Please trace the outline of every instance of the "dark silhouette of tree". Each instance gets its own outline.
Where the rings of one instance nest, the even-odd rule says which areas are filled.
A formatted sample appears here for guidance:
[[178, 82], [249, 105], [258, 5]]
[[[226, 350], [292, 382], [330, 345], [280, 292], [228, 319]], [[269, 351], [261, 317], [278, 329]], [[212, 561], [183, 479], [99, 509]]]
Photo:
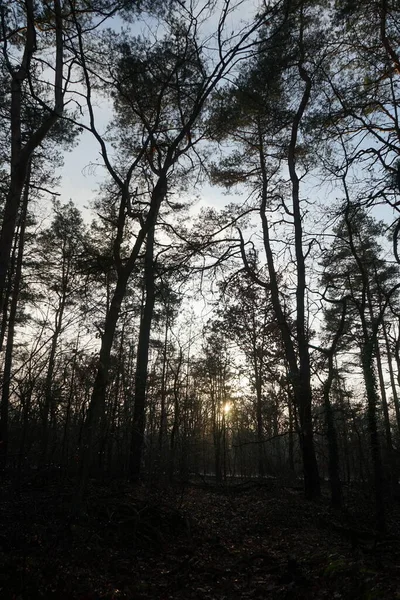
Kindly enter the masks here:
[[[260, 37], [260, 53], [257, 61], [253, 61], [238, 80], [237, 89], [228, 90], [219, 99], [220, 105], [213, 114], [217, 135], [236, 141], [243, 150], [246, 160], [238, 152], [214, 170], [214, 180], [231, 186], [244, 181], [257, 194], [258, 208], [262, 229], [262, 241], [267, 265], [268, 281], [252, 269], [246, 250], [244, 235], [240, 232], [242, 257], [249, 276], [268, 291], [282, 338], [294, 399], [300, 422], [299, 433], [302, 452], [306, 495], [311, 498], [319, 496], [320, 488], [313, 436], [311, 374], [306, 304], [307, 280], [306, 260], [312, 245], [306, 245], [304, 233], [304, 210], [301, 194], [301, 181], [311, 167], [314, 152], [309, 135], [309, 113], [319, 97], [314, 85], [319, 75], [319, 62], [316, 57], [321, 57], [325, 30], [317, 15], [306, 1], [295, 5], [285, 3], [277, 17], [275, 35]], [[273, 237], [279, 223], [290, 224], [290, 251], [287, 258], [293, 265], [295, 280], [295, 303], [294, 336], [281, 292], [280, 267]], [[286, 181], [282, 175], [283, 168], [288, 171], [289, 177]], [[227, 127], [223, 122], [223, 114], [227, 114]], [[281, 235], [288, 235], [287, 229], [281, 228]], [[274, 222], [274, 213], [278, 214], [278, 223]]]
[[[360, 359], [365, 386], [367, 399], [371, 457], [373, 466], [377, 525], [384, 529], [383, 480], [383, 469], [377, 412], [380, 398], [378, 393], [375, 362], [378, 340], [378, 333], [382, 323], [389, 298], [393, 296], [399, 285], [395, 283], [397, 272], [396, 268], [386, 264], [380, 256], [382, 252], [377, 239], [382, 232], [382, 225], [373, 221], [364, 210], [348, 199], [343, 207], [343, 215], [336, 229], [336, 236], [331, 249], [326, 254], [323, 261], [325, 268], [323, 282], [329, 291], [329, 295], [334, 299], [346, 296], [349, 309], [347, 318], [351, 320], [351, 326], [356, 329], [354, 335], [360, 350]], [[390, 427], [387, 404], [383, 409], [387, 426], [390, 433]], [[379, 301], [381, 297], [385, 299], [383, 305]], [[388, 440], [390, 450], [390, 436]]]
[[223, 285], [221, 301], [222, 307], [218, 310], [220, 325], [229, 337], [235, 341], [239, 349], [243, 352], [251, 373], [251, 383], [256, 395], [255, 408], [258, 449], [258, 472], [261, 477], [265, 475], [265, 458], [264, 439], [266, 435], [266, 415], [268, 408], [274, 413], [272, 406], [267, 407], [269, 393], [267, 389], [267, 382], [279, 382], [284, 371], [283, 355], [281, 345], [281, 340], [272, 310], [271, 302], [267, 290], [258, 286], [246, 273], [239, 273], [229, 278], [227, 283]]
[[[84, 77], [90, 122], [89, 128], [99, 143], [104, 163], [119, 191], [113, 255], [117, 277], [110, 305], [106, 315], [101, 341], [98, 368], [83, 434], [81, 486], [78, 501], [85, 489], [99, 423], [103, 414], [110, 362], [110, 355], [121, 306], [129, 279], [136, 265], [146, 239], [153, 230], [175, 176], [187, 172], [186, 163], [195, 157], [194, 148], [202, 136], [200, 124], [202, 113], [211, 94], [240, 54], [245, 51], [262, 19], [242, 31], [229, 45], [222, 40], [227, 11], [221, 13], [217, 37], [221, 49], [218, 63], [208, 71], [203, 58], [203, 50], [198, 38], [198, 24], [195, 16], [181, 6], [180, 20], [173, 20], [165, 39], [153, 45], [137, 39], [111, 39], [113, 60], [103, 79], [107, 91], [112, 86], [119, 126], [124, 125], [126, 134], [121, 139], [120, 147], [124, 157], [118, 168], [112, 165], [107, 146], [96, 127], [92, 99], [93, 71], [99, 67], [97, 55], [93, 56], [86, 47], [81, 34], [78, 39], [78, 58]], [[132, 248], [125, 254], [122, 247], [125, 225], [132, 218], [137, 229]], [[137, 192], [133, 181], [138, 178]]]

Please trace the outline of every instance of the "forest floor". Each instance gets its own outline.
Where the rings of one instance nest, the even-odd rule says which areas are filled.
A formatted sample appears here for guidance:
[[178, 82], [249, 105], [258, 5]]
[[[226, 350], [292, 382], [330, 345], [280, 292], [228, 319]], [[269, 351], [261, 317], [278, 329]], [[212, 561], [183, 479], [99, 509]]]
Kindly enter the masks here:
[[16, 495], [11, 482], [3, 484], [0, 502], [0, 598], [17, 600], [51, 598], [59, 600], [175, 599], [184, 600], [260, 600], [265, 599], [400, 600], [400, 503], [393, 497], [387, 514], [389, 535], [376, 538], [372, 529], [373, 515], [371, 503], [362, 490], [346, 490], [346, 511], [335, 511], [330, 508], [327, 497], [315, 503], [306, 501], [300, 489], [272, 481], [263, 483], [249, 482], [228, 488], [203, 485], [178, 486], [175, 490], [150, 492], [144, 487], [136, 488], [120, 482], [91, 483], [86, 511], [73, 519], [68, 516], [73, 488], [71, 481], [38, 481], [34, 478], [22, 486], [23, 491]]

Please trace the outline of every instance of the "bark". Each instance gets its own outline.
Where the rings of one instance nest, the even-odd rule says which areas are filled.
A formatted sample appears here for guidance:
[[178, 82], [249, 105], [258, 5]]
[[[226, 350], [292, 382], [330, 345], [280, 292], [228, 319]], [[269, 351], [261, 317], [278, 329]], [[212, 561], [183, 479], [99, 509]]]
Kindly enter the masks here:
[[262, 410], [263, 406], [263, 396], [262, 398], [263, 384], [262, 372], [263, 370], [263, 357], [259, 354], [257, 346], [260, 341], [257, 334], [257, 325], [256, 321], [255, 308], [251, 307], [251, 312], [248, 316], [251, 346], [251, 362], [253, 370], [254, 382], [254, 386], [256, 394], [256, 427], [257, 435], [258, 473], [259, 477], [264, 477], [265, 473], [265, 449], [263, 441], [263, 431], [264, 427]]
[[293, 406], [290, 396], [288, 399], [289, 424], [289, 446], [288, 450], [289, 468], [293, 474], [295, 470], [294, 461], [294, 437], [293, 435], [294, 429]]
[[180, 416], [179, 389], [179, 381], [180, 373], [183, 361], [183, 353], [181, 349], [179, 356], [178, 363], [175, 373], [174, 378], [174, 418], [171, 432], [170, 441], [170, 449], [169, 472], [169, 481], [172, 482], [174, 477], [175, 468], [176, 446], [176, 441], [179, 432]]
[[17, 240], [12, 253], [10, 269], [10, 276], [7, 277], [7, 285], [5, 290], [3, 293], [2, 303], [3, 301], [2, 310], [0, 330], [0, 352], [3, 351], [4, 342], [6, 335], [7, 331], [8, 317], [8, 312], [10, 305], [10, 300], [12, 292], [13, 284], [12, 280], [13, 276], [13, 263], [15, 263], [15, 259]]
[[[342, 433], [343, 447], [343, 451], [346, 468], [346, 480], [349, 485], [351, 478], [350, 454], [349, 447], [349, 435], [348, 424], [349, 420], [347, 414], [348, 410], [345, 404], [345, 390], [342, 388], [340, 376], [337, 379], [337, 384], [338, 398], [343, 429]], [[335, 366], [337, 372], [337, 363]]]
[[214, 432], [214, 464], [216, 483], [222, 483], [222, 475], [221, 452], [221, 432], [217, 428]]
[[123, 359], [125, 344], [125, 324], [124, 322], [120, 336], [120, 341], [116, 369], [117, 369], [114, 387], [113, 399], [111, 409], [107, 419], [106, 427], [104, 433], [103, 445], [106, 450], [105, 468], [111, 472], [113, 467], [114, 450], [117, 428], [117, 418], [121, 388], [122, 384], [124, 366]]
[[146, 248], [144, 273], [145, 283], [145, 303], [140, 323], [136, 370], [135, 377], [135, 397], [132, 430], [130, 465], [130, 475], [133, 482], [140, 480], [145, 428], [146, 403], [147, 371], [149, 355], [150, 336], [155, 300], [155, 279], [154, 256], [154, 227], [148, 233]]
[[389, 370], [390, 380], [392, 392], [398, 430], [400, 434], [400, 411], [399, 400], [396, 385], [393, 367], [392, 360], [392, 351], [391, 353], [389, 338], [385, 322], [383, 322], [383, 330], [385, 342], [387, 358]]
[[[303, 314], [303, 319], [298, 325], [298, 330], [302, 332], [301, 341], [301, 348], [299, 352], [300, 359], [298, 364], [294, 345], [291, 334], [289, 325], [280, 302], [279, 289], [269, 232], [269, 226], [266, 211], [267, 196], [265, 187], [260, 212], [263, 228], [263, 238], [267, 261], [269, 277], [269, 287], [271, 295], [271, 300], [281, 333], [287, 361], [289, 368], [289, 378], [293, 391], [295, 405], [299, 415], [300, 423], [299, 437], [303, 460], [305, 494], [307, 498], [312, 499], [320, 496], [320, 484], [313, 437], [312, 412], [312, 394], [310, 382], [310, 370], [308, 345], [304, 329], [304, 298], [300, 305], [300, 315]], [[299, 277], [304, 278], [305, 274], [303, 269]], [[245, 261], [243, 244], [242, 242], [242, 255]], [[304, 289], [304, 282], [301, 282], [301, 288]]]
[[332, 506], [337, 507], [341, 507], [342, 497], [342, 487], [340, 478], [339, 461], [339, 456], [336, 430], [332, 406], [330, 399], [330, 393], [334, 376], [333, 368], [333, 364], [329, 363], [329, 374], [327, 379], [324, 384], [323, 391], [326, 423], [327, 429], [328, 451], [328, 468], [330, 485], [331, 499]]
[[159, 432], [158, 447], [160, 462], [163, 460], [162, 454], [164, 441], [164, 435], [166, 432], [166, 398], [167, 354], [168, 347], [169, 311], [169, 304], [166, 305], [166, 316], [163, 349], [162, 376], [161, 374], [160, 409], [160, 423]]
[[80, 335], [78, 331], [78, 336], [76, 342], [71, 371], [71, 378], [67, 402], [66, 413], [64, 425], [63, 432], [61, 447], [61, 462], [63, 466], [67, 467], [69, 462], [69, 448], [68, 437], [71, 414], [72, 404], [75, 388], [76, 371], [78, 356], [78, 349], [79, 347]]
[[262, 403], [262, 388], [261, 375], [256, 366], [255, 368], [256, 386], [256, 413], [257, 429], [257, 433], [258, 449], [258, 473], [259, 477], [263, 477], [265, 475], [264, 462], [264, 455], [263, 432]]
[[364, 344], [362, 355], [362, 366], [366, 389], [368, 406], [367, 412], [373, 473], [373, 488], [375, 500], [375, 516], [377, 529], [382, 532], [385, 530], [385, 515], [383, 495], [383, 469], [380, 444], [377, 422], [377, 408], [379, 400], [377, 392], [376, 383], [373, 360], [373, 343], [370, 341]]
[[330, 395], [335, 372], [334, 365], [334, 357], [339, 341], [342, 336], [344, 329], [347, 307], [346, 298], [342, 302], [342, 310], [341, 319], [330, 348], [326, 352], [328, 360], [328, 376], [323, 387], [323, 393], [327, 431], [328, 449], [328, 467], [331, 496], [331, 504], [335, 507], [340, 507], [342, 502], [342, 489], [340, 477], [339, 458], [337, 435]]
[[90, 468], [98, 441], [98, 427], [101, 421], [104, 411], [112, 345], [122, 302], [125, 294], [129, 275], [129, 271], [125, 270], [119, 275], [106, 319], [103, 333], [96, 374], [90, 401], [85, 421], [82, 428], [81, 452], [80, 467], [80, 480], [76, 501], [79, 505], [85, 492]]
[[13, 354], [14, 348], [14, 338], [20, 287], [21, 282], [25, 235], [27, 211], [29, 196], [29, 188], [30, 170], [29, 168], [23, 196], [23, 201], [20, 219], [20, 225], [16, 265], [11, 299], [6, 348], [4, 363], [2, 390], [0, 412], [0, 468], [5, 468], [7, 463], [8, 443], [8, 426], [9, 404]]
[[223, 412], [222, 419], [222, 438], [223, 460], [223, 474], [224, 482], [226, 482], [227, 476], [227, 442], [226, 419], [225, 415]]
[[363, 341], [361, 347], [361, 360], [367, 397], [367, 411], [371, 457], [373, 474], [373, 486], [375, 501], [376, 525], [379, 530], [385, 530], [385, 520], [383, 494], [383, 467], [377, 421], [377, 408], [379, 401], [376, 384], [376, 379], [374, 365], [374, 351], [376, 347], [378, 332], [390, 294], [387, 298], [384, 307], [380, 307], [379, 317], [375, 319], [373, 314], [368, 274], [364, 264], [358, 253], [354, 240], [354, 233], [349, 213], [351, 204], [345, 175], [343, 175], [343, 184], [346, 196], [346, 206], [344, 216], [348, 234], [351, 252], [356, 262], [362, 281], [361, 298], [355, 302], [359, 315], [362, 328]]
[[17, 467], [17, 473], [16, 490], [18, 494], [20, 490], [22, 472], [25, 460], [25, 454], [27, 446], [28, 431], [29, 425], [29, 420], [32, 402], [32, 397], [34, 385], [32, 381], [28, 381], [26, 388], [22, 390], [20, 398], [22, 410], [22, 429], [19, 447], [19, 453]]
[[391, 456], [393, 449], [391, 429], [388, 406], [384, 377], [382, 364], [381, 355], [379, 344], [377, 338], [375, 341], [375, 353], [378, 376], [380, 390], [381, 396], [381, 402], [383, 411], [386, 442], [387, 448]]
[[300, 124], [310, 98], [312, 84], [311, 79], [300, 62], [299, 67], [299, 74], [305, 85], [301, 101], [293, 122], [288, 154], [288, 165], [292, 188], [292, 198], [297, 276], [296, 299], [296, 327], [299, 362], [299, 367], [295, 386], [301, 429], [300, 439], [303, 451], [303, 462], [306, 497], [313, 498], [320, 495], [320, 486], [317, 462], [315, 452], [313, 435], [312, 412], [312, 394], [310, 382], [311, 377], [309, 352], [305, 310], [306, 273], [303, 246], [302, 216], [300, 206], [300, 191], [299, 180], [296, 169], [296, 152]]
[[222, 430], [220, 421], [221, 417], [221, 405], [218, 385], [215, 380], [212, 380], [212, 376], [210, 373], [210, 394], [211, 404], [213, 435], [214, 463], [215, 478], [217, 483], [222, 483], [222, 471], [221, 452]]

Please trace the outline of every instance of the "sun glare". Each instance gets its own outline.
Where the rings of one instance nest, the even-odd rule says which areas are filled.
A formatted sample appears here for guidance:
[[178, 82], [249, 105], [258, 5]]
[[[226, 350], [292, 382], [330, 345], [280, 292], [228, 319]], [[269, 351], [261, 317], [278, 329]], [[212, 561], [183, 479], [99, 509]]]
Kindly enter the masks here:
[[225, 415], [228, 415], [230, 412], [232, 408], [232, 404], [230, 402], [226, 402], [223, 407], [223, 411]]

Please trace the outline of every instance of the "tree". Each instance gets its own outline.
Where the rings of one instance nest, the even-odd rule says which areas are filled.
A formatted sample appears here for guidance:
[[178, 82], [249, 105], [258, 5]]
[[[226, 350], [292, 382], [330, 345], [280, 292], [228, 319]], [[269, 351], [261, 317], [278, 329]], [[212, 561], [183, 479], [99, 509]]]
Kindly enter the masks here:
[[[345, 327], [347, 308], [347, 298], [345, 297], [338, 301], [333, 299], [334, 305], [332, 309], [327, 308], [324, 313], [326, 321], [326, 332], [329, 337], [333, 337], [329, 348], [317, 348], [323, 354], [327, 364], [328, 373], [323, 385], [323, 402], [324, 404], [328, 446], [328, 467], [331, 495], [331, 502], [333, 507], [340, 507], [342, 503], [342, 488], [340, 476], [337, 432], [335, 424], [334, 411], [331, 395], [333, 384], [337, 375], [337, 371], [334, 363], [337, 351], [342, 339]], [[338, 316], [338, 306], [340, 307], [341, 312]]]
[[[68, 36], [67, 20], [59, 0], [54, 0], [52, 8], [46, 4], [34, 4], [33, 0], [29, 0], [14, 11], [10, 3], [3, 4], [1, 12], [1, 40], [3, 48], [3, 74], [7, 72], [10, 113], [10, 173], [9, 186], [5, 202], [0, 240], [0, 304], [2, 306], [11, 251], [21, 198], [32, 155], [61, 117], [64, 109], [65, 82], [64, 78], [64, 41]], [[45, 48], [51, 38], [55, 56], [53, 64], [46, 62], [54, 78], [51, 85], [46, 85], [43, 80], [36, 83], [42, 66], [35, 62], [36, 54]], [[27, 112], [30, 110], [35, 113], [35, 124], [31, 131], [25, 127]], [[22, 46], [20, 60], [14, 61], [13, 52]], [[41, 34], [42, 24], [47, 33]], [[53, 103], [51, 97], [49, 91], [53, 91]]]
[[[164, 40], [151, 44], [125, 38], [109, 39], [109, 43], [114, 42], [112, 55], [115, 59], [109, 67], [108, 80], [103, 76], [103, 83], [106, 88], [113, 87], [119, 125], [124, 124], [126, 133], [121, 140], [121, 159], [118, 168], [112, 165], [107, 146], [96, 128], [92, 97], [92, 76], [94, 69], [99, 69], [98, 56], [89, 53], [82, 36], [78, 37], [78, 58], [84, 77], [90, 122], [89, 128], [99, 143], [104, 163], [119, 192], [113, 251], [113, 258], [117, 276], [110, 305], [106, 315], [99, 354], [98, 368], [83, 435], [81, 484], [77, 502], [85, 490], [98, 425], [104, 409], [111, 350], [121, 306], [131, 274], [136, 266], [145, 241], [154, 229], [159, 213], [177, 171], [186, 172], [189, 156], [195, 158], [194, 147], [201, 137], [200, 120], [208, 98], [241, 53], [246, 51], [252, 35], [259, 25], [261, 18], [240, 33], [230, 44], [222, 38], [229, 2], [225, 2], [225, 9], [221, 14], [217, 37], [220, 47], [220, 60], [208, 72], [203, 57], [203, 49], [198, 39], [198, 20], [182, 5], [180, 17], [167, 24], [168, 33]], [[129, 218], [136, 224], [135, 240], [130, 250], [126, 250], [122, 244], [124, 231]], [[134, 177], [138, 177], [138, 191], [134, 191]]]
[[331, 15], [332, 28], [335, 33], [334, 45], [336, 50], [328, 66], [324, 66], [321, 83], [324, 93], [314, 115], [314, 126], [318, 127], [329, 169], [324, 170], [332, 174], [345, 144], [349, 169], [353, 175], [353, 187], [357, 187], [363, 198], [363, 202], [370, 206], [383, 203], [392, 206], [394, 213], [393, 244], [396, 259], [399, 263], [398, 240], [400, 229], [398, 198], [399, 190], [399, 101], [397, 91], [399, 71], [399, 34], [397, 26], [400, 10], [396, 3], [385, 0], [369, 0], [365, 2], [341, 0], [334, 5]]
[[[8, 412], [9, 408], [12, 379], [12, 365], [14, 358], [14, 344], [16, 327], [23, 317], [22, 307], [32, 301], [33, 288], [23, 280], [29, 279], [27, 265], [28, 261], [26, 255], [30, 250], [32, 243], [27, 243], [31, 237], [30, 232], [35, 224], [35, 216], [29, 206], [32, 200], [43, 201], [44, 197], [56, 187], [58, 180], [52, 173], [62, 162], [62, 156], [59, 146], [66, 147], [70, 141], [69, 132], [62, 133], [53, 130], [47, 139], [46, 147], [37, 149], [30, 159], [20, 209], [18, 213], [18, 225], [14, 241], [9, 270], [7, 276], [7, 285], [3, 298], [3, 316], [0, 329], [0, 349], [6, 336], [6, 342], [1, 403], [2, 409], [1, 426], [3, 443], [1, 447], [4, 452], [4, 459], [6, 459], [7, 447]], [[24, 123], [26, 130], [31, 132], [35, 122], [35, 115], [29, 115], [29, 120]], [[27, 326], [30, 321], [25, 318]]]
[[238, 347], [244, 353], [245, 359], [251, 370], [251, 382], [256, 395], [255, 407], [258, 448], [258, 472], [261, 477], [265, 475], [265, 458], [264, 441], [266, 428], [265, 415], [267, 411], [266, 386], [267, 382], [279, 382], [283, 371], [281, 342], [272, 311], [271, 301], [267, 290], [256, 285], [247, 273], [238, 273], [230, 278], [223, 287], [222, 300], [222, 307], [218, 311], [221, 326], [228, 336], [232, 336]]
[[[12, 373], [12, 366], [14, 347], [15, 328], [17, 317], [17, 311], [21, 285], [25, 237], [25, 230], [27, 223], [27, 217], [30, 177], [30, 170], [28, 169], [23, 198], [18, 235], [18, 243], [16, 259], [12, 269], [12, 273], [15, 271], [14, 283], [11, 296], [8, 324], [7, 342], [5, 356], [1, 394], [0, 417], [0, 469], [4, 469], [7, 465], [7, 461], [9, 430], [9, 412], [10, 388]], [[3, 326], [6, 320], [4, 319]]]
[[78, 262], [84, 251], [85, 228], [81, 214], [71, 201], [63, 207], [59, 201], [55, 201], [53, 205], [54, 217], [48, 229], [41, 232], [37, 241], [36, 257], [34, 258], [36, 275], [39, 284], [47, 298], [46, 300], [50, 306], [50, 298], [54, 293], [54, 304], [51, 308], [53, 323], [51, 327], [52, 332], [44, 388], [44, 398], [42, 410], [42, 461], [46, 462], [48, 454], [49, 434], [49, 416], [54, 424], [54, 416], [55, 404], [53, 391], [56, 357], [60, 336], [71, 322], [76, 321], [78, 303], [82, 290], [82, 281], [78, 266]]
[[[396, 283], [397, 269], [385, 263], [381, 257], [382, 251], [377, 239], [382, 232], [382, 223], [377, 223], [357, 204], [352, 204], [347, 196], [343, 209], [342, 217], [337, 226], [335, 241], [323, 260], [325, 271], [322, 281], [329, 291], [329, 296], [335, 300], [346, 295], [349, 308], [348, 319], [356, 317], [358, 321], [352, 321], [355, 338], [360, 349], [360, 359], [365, 386], [367, 399], [371, 458], [373, 466], [377, 525], [383, 529], [385, 525], [383, 497], [383, 470], [380, 441], [378, 427], [377, 409], [379, 401], [374, 360], [376, 356], [379, 332], [389, 300], [398, 288]], [[383, 406], [384, 410], [388, 422], [387, 406]], [[344, 177], [344, 187], [347, 192], [346, 182]]]
[[224, 334], [219, 330], [218, 323], [209, 323], [205, 331], [205, 342], [203, 346], [204, 359], [198, 365], [204, 378], [204, 392], [207, 397], [211, 422], [211, 429], [214, 454], [214, 469], [216, 480], [220, 484], [226, 477], [226, 413], [231, 401], [230, 381], [232, 377], [232, 371], [230, 367], [231, 360], [227, 346], [227, 340]]
[[135, 398], [132, 429], [130, 465], [130, 473], [132, 481], [138, 481], [140, 473], [145, 425], [146, 391], [150, 336], [154, 308], [156, 297], [154, 255], [154, 227], [147, 233], [145, 254], [144, 261], [144, 303], [140, 320], [139, 334], [135, 378]]
[[[301, 2], [294, 4], [285, 2], [273, 20], [274, 35], [268, 35], [270, 30], [267, 26], [260, 34], [260, 53], [257, 60], [249, 63], [234, 89], [228, 90], [220, 98], [220, 105], [214, 115], [220, 140], [226, 137], [242, 147], [242, 152], [233, 154], [230, 161], [226, 160], [215, 171], [214, 180], [230, 185], [244, 182], [257, 198], [261, 227], [263, 248], [266, 259], [268, 279], [261, 276], [251, 266], [243, 233], [239, 230], [242, 258], [247, 272], [254, 282], [268, 290], [275, 315], [281, 334], [295, 403], [300, 422], [299, 433], [303, 460], [305, 491], [308, 498], [318, 497], [320, 488], [313, 433], [311, 374], [309, 349], [310, 333], [307, 322], [306, 297], [308, 280], [305, 263], [314, 242], [306, 243], [304, 232], [305, 210], [301, 195], [301, 182], [313, 165], [313, 145], [319, 142], [310, 134], [309, 121], [311, 112], [318, 99], [318, 92], [315, 87], [323, 54], [326, 30], [313, 3]], [[294, 278], [295, 315], [293, 331], [281, 291], [280, 262], [286, 260], [290, 268], [290, 276]], [[278, 239], [289, 239], [286, 250], [273, 241], [275, 231], [279, 231]], [[282, 174], [284, 168], [289, 174], [287, 181]], [[222, 125], [226, 114], [228, 127]], [[277, 213], [277, 223], [273, 220]]]
[[[2, 52], [1, 75], [6, 91], [2, 98], [3, 102], [9, 110], [10, 150], [6, 155], [9, 161], [10, 172], [0, 235], [0, 305], [2, 304], [12, 245], [22, 193], [32, 153], [46, 142], [49, 135], [68, 135], [73, 138], [78, 131], [71, 127], [73, 113], [66, 115], [65, 107], [72, 99], [65, 100], [69, 92], [76, 92], [71, 84], [74, 72], [74, 39], [92, 35], [99, 24], [121, 11], [128, 13], [150, 6], [147, 2], [103, 0], [95, 0], [67, 4], [57, 0], [50, 2], [29, 0], [16, 6], [11, 0], [2, 3], [0, 15]], [[153, 11], [160, 10], [159, 2], [151, 2]], [[34, 124], [31, 128], [25, 127], [27, 123]]]

